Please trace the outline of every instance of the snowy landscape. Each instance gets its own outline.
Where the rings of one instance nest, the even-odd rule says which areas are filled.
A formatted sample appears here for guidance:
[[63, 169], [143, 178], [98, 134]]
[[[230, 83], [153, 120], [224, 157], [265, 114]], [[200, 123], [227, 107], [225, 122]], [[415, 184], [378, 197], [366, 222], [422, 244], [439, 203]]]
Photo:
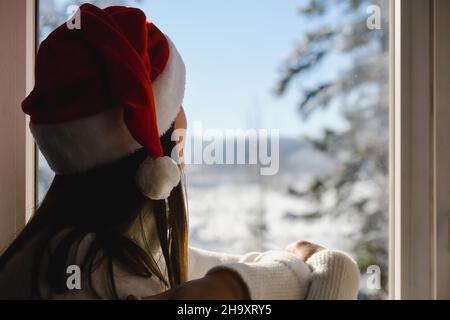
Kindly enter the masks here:
[[298, 140], [287, 138], [280, 140], [280, 169], [278, 174], [273, 176], [260, 176], [257, 165], [189, 165], [186, 169], [186, 180], [190, 217], [190, 229], [191, 243], [203, 248], [238, 253], [242, 253], [251, 250], [281, 249], [291, 242], [304, 239], [317, 242], [332, 247], [343, 249], [349, 249], [347, 233], [352, 231], [351, 221], [341, 221], [342, 227], [338, 225], [336, 220], [314, 217], [315, 205], [298, 196], [293, 190], [300, 190], [307, 185], [310, 179], [317, 174], [332, 169], [335, 165]]

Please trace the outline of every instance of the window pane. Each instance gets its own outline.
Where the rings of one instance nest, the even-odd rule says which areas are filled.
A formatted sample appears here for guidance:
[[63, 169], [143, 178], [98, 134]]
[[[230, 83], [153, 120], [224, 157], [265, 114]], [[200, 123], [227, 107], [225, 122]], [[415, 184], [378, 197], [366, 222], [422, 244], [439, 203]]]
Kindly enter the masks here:
[[[89, 1], [98, 5], [123, 4], [140, 7], [155, 24], [172, 38], [184, 58], [188, 69], [185, 107], [188, 119], [186, 180], [190, 213], [190, 240], [192, 245], [214, 250], [241, 253], [251, 250], [281, 249], [295, 240], [307, 240], [349, 252], [358, 262], [362, 275], [360, 299], [382, 299], [387, 297], [388, 253], [388, 161], [389, 41], [388, 0], [236, 1], [208, 1], [182, 2], [156, 0], [124, 1]], [[79, 2], [66, 0], [40, 0], [40, 40], [44, 39], [48, 32], [68, 18], [68, 7]], [[39, 197], [43, 199], [52, 175], [41, 155], [39, 163]], [[258, 153], [257, 164], [250, 164], [254, 150]], [[244, 156], [245, 164], [236, 164], [239, 154]], [[212, 164], [208, 162], [226, 162], [227, 157], [233, 164]], [[381, 288], [377, 288], [379, 271]], [[254, 141], [259, 148], [253, 150]]]

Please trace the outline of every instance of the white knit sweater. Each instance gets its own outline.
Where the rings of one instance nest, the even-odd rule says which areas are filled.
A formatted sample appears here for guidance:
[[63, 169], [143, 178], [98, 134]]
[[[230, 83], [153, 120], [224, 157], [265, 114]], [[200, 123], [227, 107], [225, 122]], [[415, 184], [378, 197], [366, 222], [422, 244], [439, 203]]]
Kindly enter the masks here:
[[278, 299], [291, 300], [300, 300], [304, 299], [315, 300], [347, 300], [356, 299], [359, 286], [359, 270], [354, 260], [344, 253], [339, 251], [323, 250], [316, 253], [309, 258], [306, 263], [289, 253], [282, 251], [271, 251], [260, 253], [255, 252], [240, 256], [236, 255], [222, 254], [191, 248], [190, 253], [190, 267], [192, 271], [189, 275], [193, 278], [201, 277], [205, 270], [227, 269], [238, 273], [247, 285], [252, 300], [259, 300], [263, 299], [272, 300]]
[[[252, 299], [355, 299], [358, 291], [359, 271], [354, 261], [346, 254], [336, 251], [324, 250], [315, 254], [305, 263], [290, 253], [281, 251], [270, 251], [262, 253], [255, 252], [244, 255], [236, 255], [217, 253], [189, 247], [189, 280], [200, 278], [210, 271], [222, 268], [236, 272], [243, 279], [249, 290]], [[29, 294], [30, 281], [29, 277], [31, 262], [32, 250], [26, 250], [15, 257], [0, 274], [0, 299], [25, 299]], [[162, 292], [164, 288], [155, 277], [149, 278], [144, 278], [128, 274], [118, 266], [114, 266], [114, 277], [119, 298], [124, 299], [131, 294], [142, 297], [149, 296]], [[50, 299], [91, 299], [96, 298], [82, 288], [86, 286], [84, 278], [81, 290], [73, 290], [63, 295], [54, 295], [46, 290], [45, 284], [41, 285], [45, 296]], [[106, 299], [108, 295], [104, 282], [103, 271], [100, 267], [93, 275], [95, 289]]]

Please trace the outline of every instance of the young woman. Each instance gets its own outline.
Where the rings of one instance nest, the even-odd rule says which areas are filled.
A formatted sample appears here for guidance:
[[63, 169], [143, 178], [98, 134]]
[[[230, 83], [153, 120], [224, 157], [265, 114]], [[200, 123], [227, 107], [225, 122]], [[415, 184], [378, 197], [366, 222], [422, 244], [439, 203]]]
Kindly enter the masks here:
[[26, 227], [0, 258], [0, 299], [123, 299], [127, 298], [166, 299], [351, 299], [356, 297], [358, 286], [358, 270], [353, 260], [344, 254], [305, 242], [297, 242], [284, 251], [246, 254], [242, 256], [216, 253], [188, 247], [187, 205], [181, 179], [183, 140], [178, 133], [187, 127], [182, 103], [185, 79], [184, 65], [172, 42], [149, 21], [141, 10], [125, 7], [110, 7], [103, 10], [85, 3], [79, 10], [80, 29], [70, 28], [65, 24], [56, 29], [41, 45], [37, 56], [35, 88], [22, 104], [23, 109], [31, 118], [30, 127], [38, 145], [56, 175], [45, 198]]

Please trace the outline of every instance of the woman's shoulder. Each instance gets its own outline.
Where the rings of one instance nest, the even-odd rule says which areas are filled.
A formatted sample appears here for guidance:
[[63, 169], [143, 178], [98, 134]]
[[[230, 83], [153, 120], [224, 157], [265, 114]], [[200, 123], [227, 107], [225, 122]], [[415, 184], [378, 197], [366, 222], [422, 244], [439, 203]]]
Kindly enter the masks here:
[[[66, 268], [68, 289], [62, 293], [54, 293], [40, 271], [38, 274], [39, 278], [39, 290], [43, 299], [109, 299], [113, 298], [110, 293], [110, 286], [105, 276], [106, 270], [109, 266], [107, 262], [100, 260], [92, 272], [86, 271], [83, 264], [90, 248], [97, 236], [95, 233], [86, 233], [76, 241], [77, 245], [68, 246], [68, 256], [76, 255], [74, 261], [67, 264]], [[37, 268], [44, 270], [48, 267], [49, 259], [49, 253], [56, 249], [59, 244], [70, 234], [70, 228], [59, 231], [47, 244], [41, 259], [36, 259], [36, 254], [42, 245], [42, 234], [38, 235], [22, 247], [8, 262], [0, 272], [0, 299], [28, 299], [33, 298], [33, 277]], [[142, 277], [131, 274], [117, 263], [113, 262], [114, 283], [119, 299], [123, 299], [132, 294], [142, 296], [148, 296], [156, 294], [164, 290], [163, 285], [154, 277]], [[96, 253], [100, 257], [104, 252], [100, 248]], [[81, 285], [68, 285], [72, 283]]]

